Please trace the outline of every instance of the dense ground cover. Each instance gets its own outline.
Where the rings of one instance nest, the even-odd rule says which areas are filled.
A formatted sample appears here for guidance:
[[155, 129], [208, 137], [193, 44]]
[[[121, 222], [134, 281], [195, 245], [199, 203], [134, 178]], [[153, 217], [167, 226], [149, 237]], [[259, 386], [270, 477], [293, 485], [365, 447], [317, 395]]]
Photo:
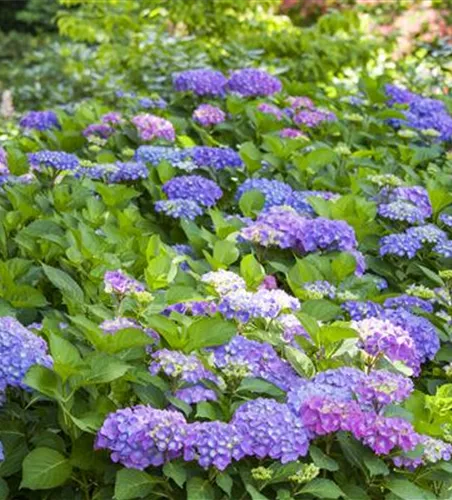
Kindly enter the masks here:
[[[39, 96], [52, 104], [16, 114], [11, 106], [0, 137], [0, 348], [4, 357], [0, 369], [0, 499], [106, 499], [161, 498], [198, 500], [223, 499], [450, 499], [452, 494], [452, 302], [450, 291], [452, 280], [452, 121], [447, 94], [448, 45], [426, 46], [395, 66], [373, 40], [355, 44], [356, 58], [346, 58], [361, 24], [355, 13], [328, 15], [306, 30], [257, 11], [240, 36], [247, 49], [234, 55], [234, 45], [225, 45], [226, 60], [214, 52], [221, 46], [226, 18], [233, 30], [229, 0], [225, 0], [219, 16], [212, 1], [206, 19], [197, 19], [187, 3], [183, 26], [200, 31], [194, 40], [183, 38], [178, 52], [175, 34], [164, 34], [151, 44], [168, 50], [151, 54], [143, 40], [154, 28], [144, 32], [145, 5], [132, 1], [112, 6], [65, 0], [73, 10], [59, 18], [77, 40], [71, 61], [74, 85], [68, 89], [68, 75], [59, 75], [54, 91], [29, 82], [17, 91], [27, 104]], [[31, 69], [40, 81], [61, 59], [49, 59], [45, 68], [37, 58]], [[263, 51], [245, 45], [260, 32]], [[294, 59], [300, 45], [306, 48], [306, 60]], [[127, 72], [122, 76], [118, 62], [129, 59]], [[24, 70], [19, 66], [11, 78], [21, 80]], [[168, 10], [164, 18], [176, 23], [175, 13]], [[82, 19], [92, 22], [83, 34]], [[236, 4], [246, 15], [247, 2]], [[99, 40], [82, 38], [96, 32]], [[111, 27], [123, 22], [117, 35]]]

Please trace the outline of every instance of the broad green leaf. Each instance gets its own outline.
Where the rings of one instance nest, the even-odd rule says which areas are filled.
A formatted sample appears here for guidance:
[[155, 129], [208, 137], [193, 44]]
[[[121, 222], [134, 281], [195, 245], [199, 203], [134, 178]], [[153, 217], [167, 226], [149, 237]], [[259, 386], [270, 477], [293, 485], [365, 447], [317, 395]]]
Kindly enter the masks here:
[[50, 369], [37, 364], [30, 367], [23, 380], [26, 385], [51, 398], [58, 399], [61, 397], [59, 383], [57, 375]]
[[188, 342], [185, 349], [188, 352], [202, 348], [207, 347], [225, 344], [236, 334], [236, 326], [231, 322], [218, 318], [200, 318], [192, 323], [188, 329]]
[[314, 318], [319, 321], [330, 321], [338, 316], [342, 313], [342, 309], [337, 305], [330, 301], [323, 299], [317, 300], [309, 300], [303, 303], [301, 309], [302, 312]]
[[41, 447], [34, 450], [25, 457], [22, 468], [22, 477], [21, 488], [27, 488], [33, 490], [50, 489], [55, 488], [65, 483], [69, 478], [72, 471], [72, 467], [69, 460], [60, 453], [50, 448]]
[[285, 356], [289, 362], [299, 375], [310, 378], [315, 374], [315, 367], [311, 359], [301, 350], [287, 345], [284, 349]]
[[431, 492], [423, 489], [419, 487], [412, 482], [407, 479], [403, 478], [392, 477], [385, 484], [386, 488], [403, 500], [436, 500], [437, 497]]
[[217, 241], [214, 246], [213, 255], [214, 259], [222, 264], [227, 267], [235, 262], [239, 257], [240, 253], [235, 243], [227, 240]]
[[139, 498], [143, 498], [151, 494], [155, 486], [156, 481], [154, 477], [143, 471], [131, 469], [120, 469], [116, 476], [114, 495], [116, 500], [129, 500]]
[[163, 469], [163, 474], [167, 477], [171, 479], [181, 488], [183, 487], [187, 479], [187, 472], [186, 468], [182, 465], [178, 463], [173, 461], [174, 462], [169, 462], [164, 465], [162, 471]]
[[332, 343], [351, 338], [355, 338], [358, 337], [358, 333], [352, 328], [335, 324], [327, 326], [320, 327], [319, 337], [322, 342]]
[[251, 253], [242, 258], [240, 265], [240, 271], [241, 275], [245, 280], [249, 287], [254, 288], [259, 285], [265, 276], [265, 271], [263, 267]]
[[82, 365], [82, 360], [79, 352], [76, 347], [66, 340], [51, 332], [49, 339], [50, 350], [54, 363], [54, 370], [64, 379], [72, 374], [77, 372], [78, 368]]
[[339, 468], [339, 464], [333, 459], [327, 455], [319, 448], [315, 446], [311, 445], [309, 449], [309, 452], [314, 464], [321, 469], [324, 469], [330, 471], [337, 471]]
[[7, 482], [2, 478], [0, 478], [0, 500], [7, 500], [9, 496], [9, 488]]
[[215, 479], [217, 485], [229, 496], [230, 498], [233, 485], [233, 481], [230, 475], [226, 472], [220, 472], [222, 473], [218, 473]]
[[47, 277], [55, 287], [59, 289], [63, 296], [74, 302], [78, 304], [83, 304], [84, 300], [84, 292], [71, 276], [65, 272], [59, 269], [43, 264], [42, 266], [45, 273]]
[[335, 499], [339, 498], [344, 495], [341, 489], [333, 481], [326, 479], [320, 479], [315, 479], [309, 483], [301, 489], [301, 493], [308, 493], [318, 498], [323, 499]]
[[209, 481], [203, 479], [198, 477], [192, 477], [187, 484], [187, 500], [214, 500], [215, 496], [214, 490]]
[[273, 384], [262, 379], [254, 378], [247, 378], [249, 377], [243, 379], [237, 391], [249, 392], [257, 394], [266, 394], [275, 398], [284, 398], [284, 392]]
[[265, 203], [265, 196], [259, 191], [255, 190], [251, 190], [244, 193], [241, 197], [239, 201], [239, 205], [240, 209], [245, 216], [249, 217], [253, 217], [260, 212], [263, 207]]
[[126, 374], [130, 367], [129, 365], [112, 356], [108, 356], [103, 354], [97, 354], [90, 359], [90, 368], [83, 371], [83, 376], [82, 385], [88, 385], [109, 383], [121, 377]]
[[269, 500], [268, 498], [258, 491], [255, 487], [250, 484], [245, 484], [246, 491], [247, 491], [251, 498], [251, 500]]
[[262, 155], [258, 148], [255, 146], [253, 142], [244, 142], [240, 147], [239, 153], [246, 166], [247, 170], [252, 173], [260, 169], [262, 164], [261, 162], [262, 158]]

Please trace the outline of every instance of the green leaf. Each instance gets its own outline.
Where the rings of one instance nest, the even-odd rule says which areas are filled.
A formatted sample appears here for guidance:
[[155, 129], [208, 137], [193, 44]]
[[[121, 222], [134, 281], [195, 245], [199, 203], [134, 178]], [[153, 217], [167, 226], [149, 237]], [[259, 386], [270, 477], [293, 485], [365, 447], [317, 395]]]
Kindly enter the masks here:
[[176, 462], [167, 462], [163, 467], [163, 472], [165, 476], [172, 479], [181, 489], [185, 483], [187, 479], [187, 471], [184, 466]]
[[205, 401], [201, 401], [203, 402], [199, 402], [196, 406], [196, 418], [204, 418], [212, 421], [218, 419], [218, 415], [216, 410], [212, 403], [207, 402]]
[[33, 365], [26, 374], [23, 381], [29, 387], [38, 391], [47, 396], [58, 400], [61, 396], [59, 390], [59, 383], [57, 375], [52, 370], [40, 365]]
[[225, 472], [222, 472], [217, 475], [215, 480], [217, 485], [229, 496], [230, 498], [233, 485], [233, 481], [229, 474]]
[[151, 494], [156, 482], [154, 477], [143, 471], [131, 469], [122, 469], [117, 472], [114, 493], [116, 500], [128, 500], [138, 498], [143, 498]]
[[214, 490], [209, 481], [203, 479], [198, 477], [193, 477], [188, 481], [187, 486], [187, 500], [214, 500], [215, 496]]
[[82, 366], [82, 360], [79, 352], [75, 346], [74, 346], [68, 341], [60, 337], [53, 333], [51, 333], [49, 339], [50, 350], [54, 363], [54, 370], [64, 379], [78, 371], [78, 367]]
[[295, 161], [295, 163], [298, 169], [303, 172], [308, 169], [317, 170], [325, 166], [335, 162], [338, 158], [338, 156], [333, 149], [327, 147], [323, 147], [310, 152], [306, 156], [297, 158]]
[[335, 499], [339, 498], [344, 495], [343, 491], [332, 481], [327, 479], [314, 479], [301, 489], [300, 493], [308, 493], [316, 497], [323, 499]]
[[299, 375], [310, 378], [315, 374], [315, 367], [313, 363], [309, 357], [304, 352], [300, 350], [290, 346], [286, 346], [284, 349], [285, 356], [289, 362]]
[[342, 310], [339, 306], [330, 301], [323, 299], [318, 300], [309, 300], [303, 303], [301, 309], [302, 312], [314, 318], [319, 321], [330, 321], [336, 317], [341, 314]]
[[320, 328], [319, 336], [321, 341], [332, 343], [351, 338], [358, 338], [358, 334], [353, 328], [337, 325], [339, 324], [333, 324], [329, 326], [324, 326]]
[[250, 288], [256, 288], [261, 282], [265, 276], [265, 271], [263, 267], [252, 254], [248, 254], [241, 260], [240, 267], [240, 271], [241, 275], [245, 280], [247, 284]]
[[237, 390], [239, 392], [244, 391], [251, 392], [257, 394], [266, 394], [271, 396], [275, 398], [284, 398], [284, 392], [273, 384], [262, 379], [254, 378], [250, 378], [248, 377], [243, 379], [240, 385]]
[[217, 241], [214, 246], [213, 255], [214, 259], [222, 264], [227, 267], [236, 261], [239, 257], [240, 253], [235, 243], [227, 240]]
[[204, 347], [208, 347], [225, 344], [236, 334], [236, 326], [231, 322], [218, 318], [200, 318], [192, 323], [188, 329], [188, 342], [185, 349], [187, 353]]
[[331, 266], [334, 273], [335, 277], [338, 282], [342, 282], [345, 278], [351, 275], [355, 272], [356, 266], [356, 260], [354, 256], [346, 252], [342, 252], [339, 256], [333, 259]]
[[370, 498], [363, 489], [358, 486], [351, 484], [347, 484], [345, 485], [341, 485], [342, 490], [346, 493], [346, 496], [347, 500], [370, 500]]
[[386, 488], [399, 497], [403, 500], [436, 500], [437, 497], [432, 493], [423, 489], [422, 489], [407, 479], [393, 477], [385, 484]]
[[262, 165], [261, 161], [262, 159], [262, 155], [258, 148], [254, 144], [253, 142], [244, 142], [240, 147], [239, 153], [246, 166], [247, 170], [252, 173], [260, 169]]
[[21, 488], [27, 488], [32, 490], [51, 489], [63, 485], [69, 478], [72, 471], [72, 467], [69, 460], [60, 453], [50, 448], [41, 447], [34, 450], [25, 457], [22, 468], [22, 477]]
[[54, 286], [60, 290], [63, 296], [76, 303], [81, 304], [84, 302], [84, 292], [71, 276], [70, 276], [65, 272], [59, 269], [43, 264], [42, 266], [45, 274]]
[[252, 500], [268, 500], [268, 497], [265, 496], [258, 491], [255, 487], [250, 484], [245, 484], [246, 491], [248, 492]]
[[123, 376], [129, 370], [130, 366], [114, 357], [101, 354], [97, 354], [90, 359], [90, 369], [83, 372], [83, 378], [82, 385], [88, 385], [109, 383]]
[[239, 201], [239, 205], [240, 209], [245, 216], [249, 217], [253, 217], [260, 212], [263, 207], [265, 203], [265, 196], [259, 191], [255, 190], [251, 190], [244, 193], [241, 197]]
[[319, 448], [315, 446], [311, 445], [309, 449], [309, 452], [314, 464], [321, 469], [324, 469], [330, 471], [335, 471], [339, 470], [339, 464], [335, 460], [331, 458], [327, 455]]
[[9, 488], [7, 482], [2, 478], [0, 478], [0, 500], [7, 500], [9, 496]]

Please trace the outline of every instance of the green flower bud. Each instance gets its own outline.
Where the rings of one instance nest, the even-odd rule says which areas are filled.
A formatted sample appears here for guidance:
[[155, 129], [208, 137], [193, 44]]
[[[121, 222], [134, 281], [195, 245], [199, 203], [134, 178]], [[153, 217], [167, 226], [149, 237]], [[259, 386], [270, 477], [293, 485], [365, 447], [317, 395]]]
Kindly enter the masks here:
[[442, 278], [447, 279], [447, 280], [452, 279], [452, 270], [444, 270], [439, 272], [439, 276]]
[[145, 291], [140, 291], [142, 292], [133, 292], [132, 297], [136, 299], [140, 304], [145, 305], [149, 304], [154, 300], [154, 296], [149, 292]]
[[251, 474], [254, 480], [261, 481], [267, 481], [273, 478], [273, 471], [267, 468], [260, 466], [262, 467], [258, 467], [251, 470]]
[[320, 469], [312, 463], [310, 464], [306, 464], [301, 467], [296, 473], [288, 478], [288, 480], [295, 483], [300, 484], [308, 483], [318, 476]]
[[402, 129], [398, 131], [398, 135], [403, 138], [413, 138], [418, 136], [418, 133], [415, 131], [411, 129]]

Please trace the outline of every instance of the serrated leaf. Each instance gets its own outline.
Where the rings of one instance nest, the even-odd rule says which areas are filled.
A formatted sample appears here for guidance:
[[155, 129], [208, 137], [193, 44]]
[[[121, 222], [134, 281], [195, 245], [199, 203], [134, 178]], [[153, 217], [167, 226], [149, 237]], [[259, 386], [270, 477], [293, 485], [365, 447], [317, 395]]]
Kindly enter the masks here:
[[431, 492], [423, 489], [419, 487], [407, 479], [392, 477], [386, 484], [386, 488], [403, 500], [436, 500], [437, 497]]
[[185, 349], [186, 352], [190, 352], [202, 348], [225, 344], [236, 334], [236, 326], [231, 322], [218, 318], [200, 318], [192, 323], [188, 329], [188, 342]]
[[116, 474], [115, 491], [114, 489], [115, 500], [129, 500], [139, 498], [143, 498], [151, 494], [155, 484], [155, 479], [147, 473], [143, 471], [131, 469], [122, 469]]
[[202, 479], [198, 477], [193, 477], [188, 481], [187, 486], [187, 500], [214, 500], [215, 496], [214, 490], [209, 481]]
[[315, 446], [311, 445], [309, 449], [309, 452], [314, 464], [321, 469], [324, 469], [330, 471], [338, 471], [339, 467], [338, 463], [327, 455], [319, 448]]
[[84, 301], [84, 292], [71, 276], [70, 276], [65, 272], [59, 269], [43, 264], [42, 266], [45, 274], [49, 280], [54, 286], [60, 290], [62, 294], [70, 300], [81, 305]]
[[163, 472], [165, 476], [172, 479], [181, 489], [185, 483], [187, 479], [187, 472], [184, 466], [175, 462], [167, 462], [163, 467]]
[[332, 481], [327, 479], [315, 479], [307, 484], [306, 486], [301, 489], [300, 493], [308, 493], [318, 498], [323, 499], [335, 499], [339, 498], [344, 495], [343, 491]]

